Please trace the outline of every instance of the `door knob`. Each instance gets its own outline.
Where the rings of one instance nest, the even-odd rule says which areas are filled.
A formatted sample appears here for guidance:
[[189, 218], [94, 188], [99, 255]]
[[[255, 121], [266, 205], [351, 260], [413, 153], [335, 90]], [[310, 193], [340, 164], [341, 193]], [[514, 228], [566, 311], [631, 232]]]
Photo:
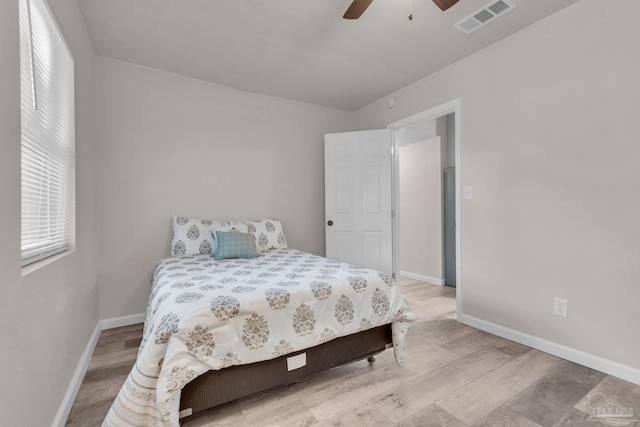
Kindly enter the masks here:
[[333, 221], [331, 220], [330, 219], [327, 223], [328, 226], [332, 226], [333, 225]]

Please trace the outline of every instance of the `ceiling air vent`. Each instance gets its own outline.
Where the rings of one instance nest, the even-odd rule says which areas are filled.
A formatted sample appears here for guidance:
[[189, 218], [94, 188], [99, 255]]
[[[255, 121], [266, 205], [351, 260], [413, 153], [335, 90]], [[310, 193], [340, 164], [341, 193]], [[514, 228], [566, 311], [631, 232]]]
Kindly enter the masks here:
[[465, 33], [470, 33], [492, 21], [497, 17], [515, 8], [517, 6], [510, 0], [499, 0], [497, 1], [493, 1], [482, 8], [477, 10], [473, 13], [453, 25]]

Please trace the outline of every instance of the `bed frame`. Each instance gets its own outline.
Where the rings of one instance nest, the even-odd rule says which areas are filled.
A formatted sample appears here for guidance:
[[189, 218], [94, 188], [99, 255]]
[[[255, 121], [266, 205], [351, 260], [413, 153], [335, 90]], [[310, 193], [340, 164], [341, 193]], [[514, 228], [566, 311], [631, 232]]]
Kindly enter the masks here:
[[[181, 392], [180, 413], [181, 420], [197, 413], [231, 401], [265, 391], [272, 388], [298, 382], [320, 372], [351, 362], [368, 358], [370, 362], [374, 362], [373, 355], [393, 346], [392, 339], [391, 325], [387, 324], [355, 334], [337, 338], [317, 346], [270, 360], [244, 365], [234, 366], [219, 370], [212, 370], [200, 376], [186, 385]], [[304, 366], [291, 370], [287, 368], [300, 365], [304, 362]]]

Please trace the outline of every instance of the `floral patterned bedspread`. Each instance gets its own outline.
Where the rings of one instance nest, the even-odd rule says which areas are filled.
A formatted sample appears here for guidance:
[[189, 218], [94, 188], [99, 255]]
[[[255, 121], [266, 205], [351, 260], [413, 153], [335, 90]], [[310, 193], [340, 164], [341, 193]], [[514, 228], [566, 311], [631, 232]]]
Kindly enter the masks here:
[[102, 426], [179, 426], [178, 413], [181, 390], [188, 382], [209, 370], [266, 360], [314, 346], [333, 339], [392, 322], [395, 358], [399, 365], [404, 365], [405, 334], [415, 318], [391, 277], [378, 272], [290, 249], [276, 249], [265, 252], [257, 258], [216, 261], [208, 255], [172, 257], [161, 260], [155, 268], [142, 340], [136, 362], [104, 421]]

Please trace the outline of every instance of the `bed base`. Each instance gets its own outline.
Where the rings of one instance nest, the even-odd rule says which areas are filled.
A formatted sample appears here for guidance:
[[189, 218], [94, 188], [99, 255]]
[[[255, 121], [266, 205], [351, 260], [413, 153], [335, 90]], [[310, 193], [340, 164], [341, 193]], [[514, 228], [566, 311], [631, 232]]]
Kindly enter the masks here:
[[[212, 370], [200, 376], [185, 386], [181, 394], [180, 410], [181, 420], [197, 413], [231, 401], [265, 391], [272, 388], [296, 383], [317, 373], [351, 362], [367, 358], [371, 363], [374, 355], [392, 346], [391, 324], [387, 324], [348, 336], [338, 338], [314, 347], [269, 360], [246, 365], [234, 366], [220, 370]], [[287, 367], [294, 367], [302, 363], [306, 358], [304, 366], [291, 370]]]

